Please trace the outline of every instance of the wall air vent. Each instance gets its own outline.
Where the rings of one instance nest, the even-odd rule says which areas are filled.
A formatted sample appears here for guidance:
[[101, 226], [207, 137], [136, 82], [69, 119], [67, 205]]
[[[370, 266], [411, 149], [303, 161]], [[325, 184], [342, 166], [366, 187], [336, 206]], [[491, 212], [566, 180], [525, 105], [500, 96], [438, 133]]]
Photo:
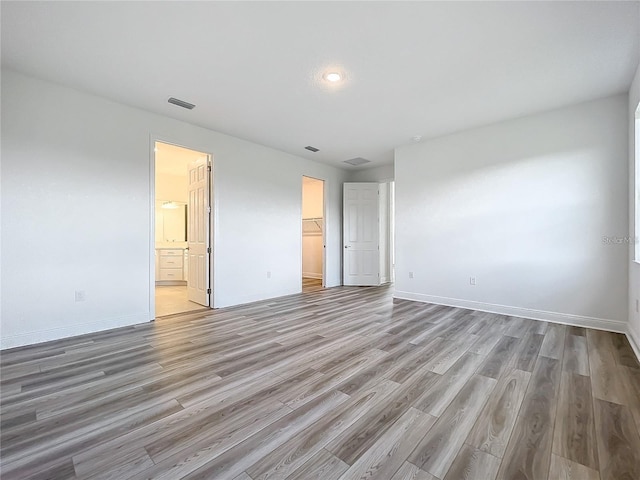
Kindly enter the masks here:
[[315, 153], [319, 151], [319, 149], [312, 146], [306, 146], [305, 149]]
[[182, 100], [172, 97], [168, 99], [169, 104], [170, 103], [184, 108], [191, 110], [195, 107], [195, 105]]
[[345, 163], [356, 166], [371, 162], [370, 161], [361, 157], [357, 157], [352, 159], [346, 160], [343, 162]]

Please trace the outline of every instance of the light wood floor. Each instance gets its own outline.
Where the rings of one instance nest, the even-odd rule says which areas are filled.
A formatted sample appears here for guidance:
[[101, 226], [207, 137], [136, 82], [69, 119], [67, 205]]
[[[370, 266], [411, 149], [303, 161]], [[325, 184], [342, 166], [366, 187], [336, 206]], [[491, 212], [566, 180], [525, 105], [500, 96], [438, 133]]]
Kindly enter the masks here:
[[237, 307], [165, 319], [152, 323], [2, 352], [1, 458], [3, 479], [127, 478], [204, 479], [302, 479], [469, 480], [515, 479], [634, 480], [640, 479], [640, 368], [625, 337], [621, 335], [433, 305], [391, 300], [389, 287], [367, 288], [339, 287]]

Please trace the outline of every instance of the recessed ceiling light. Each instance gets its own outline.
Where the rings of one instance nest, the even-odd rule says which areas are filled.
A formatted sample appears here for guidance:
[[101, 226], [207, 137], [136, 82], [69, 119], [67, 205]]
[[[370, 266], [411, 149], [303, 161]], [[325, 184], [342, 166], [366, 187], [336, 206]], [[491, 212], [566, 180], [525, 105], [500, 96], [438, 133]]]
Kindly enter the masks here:
[[342, 75], [340, 73], [336, 72], [329, 72], [325, 74], [324, 78], [328, 81], [333, 83], [338, 82], [342, 79]]

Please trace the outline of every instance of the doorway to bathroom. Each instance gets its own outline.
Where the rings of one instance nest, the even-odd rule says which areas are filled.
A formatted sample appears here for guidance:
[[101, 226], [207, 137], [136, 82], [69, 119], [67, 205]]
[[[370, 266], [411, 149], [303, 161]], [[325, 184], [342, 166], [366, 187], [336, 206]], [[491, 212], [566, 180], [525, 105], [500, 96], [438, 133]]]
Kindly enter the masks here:
[[162, 142], [155, 142], [154, 148], [155, 166], [155, 200], [154, 204], [155, 232], [155, 281], [154, 285], [155, 307], [155, 318], [159, 317], [206, 309], [211, 306], [210, 267], [211, 246], [210, 241], [210, 209], [211, 159], [209, 154]]

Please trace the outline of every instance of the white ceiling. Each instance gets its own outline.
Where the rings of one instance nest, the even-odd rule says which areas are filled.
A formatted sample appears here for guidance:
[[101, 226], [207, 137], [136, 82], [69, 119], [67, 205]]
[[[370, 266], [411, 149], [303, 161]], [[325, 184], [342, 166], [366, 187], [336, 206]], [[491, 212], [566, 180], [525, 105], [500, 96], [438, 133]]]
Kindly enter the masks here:
[[[322, 162], [345, 167], [344, 160], [360, 156], [372, 161], [368, 166], [392, 162], [394, 147], [411, 142], [414, 135], [426, 138], [627, 91], [639, 61], [640, 2], [90, 2], [1, 2], [2, 66]], [[328, 87], [321, 76], [329, 68], [342, 68], [347, 80], [337, 88]], [[192, 112], [167, 103], [170, 95], [198, 105]], [[307, 144], [321, 149], [316, 154], [303, 150]]]

